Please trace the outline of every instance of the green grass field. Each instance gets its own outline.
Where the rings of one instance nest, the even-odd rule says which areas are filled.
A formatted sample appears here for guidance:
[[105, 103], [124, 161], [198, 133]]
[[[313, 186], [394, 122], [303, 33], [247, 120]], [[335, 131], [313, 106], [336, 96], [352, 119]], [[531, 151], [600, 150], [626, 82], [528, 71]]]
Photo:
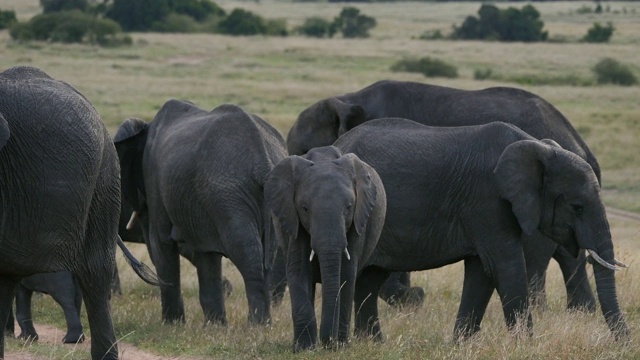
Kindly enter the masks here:
[[[208, 110], [224, 103], [234, 103], [264, 118], [285, 135], [299, 113], [312, 103], [329, 96], [354, 91], [380, 79], [412, 80], [466, 89], [479, 89], [492, 86], [513, 86], [527, 89], [547, 99], [569, 118], [599, 159], [603, 172], [603, 192], [606, 205], [640, 213], [640, 86], [627, 87], [609, 86], [523, 85], [507, 82], [474, 80], [474, 70], [489, 68], [502, 79], [518, 77], [543, 78], [575, 77], [592, 80], [591, 68], [603, 57], [612, 57], [628, 65], [640, 76], [640, 21], [640, 2], [603, 2], [610, 11], [602, 14], [579, 14], [577, 10], [594, 2], [571, 2], [535, 3], [553, 42], [531, 44], [465, 41], [428, 41], [416, 39], [426, 31], [440, 30], [446, 35], [469, 14], [475, 16], [480, 3], [405, 3], [357, 4], [364, 14], [375, 17], [379, 23], [367, 40], [317, 39], [298, 37], [233, 37], [205, 34], [170, 34], [134, 33], [132, 47], [104, 48], [73, 44], [34, 43], [20, 44], [11, 41], [7, 31], [0, 31], [0, 71], [15, 65], [37, 66], [54, 77], [71, 83], [93, 102], [112, 135], [124, 118], [137, 117], [150, 121], [165, 101], [172, 98], [187, 99]], [[412, 280], [428, 292], [424, 308], [395, 310], [380, 303], [386, 343], [380, 344], [357, 340], [339, 352], [323, 350], [300, 355], [291, 354], [292, 332], [288, 300], [272, 312], [273, 324], [268, 328], [250, 328], [246, 320], [246, 302], [241, 278], [231, 263], [226, 262], [226, 272], [234, 284], [234, 292], [227, 304], [229, 327], [203, 326], [194, 270], [184, 262], [183, 280], [188, 316], [185, 326], [162, 326], [158, 290], [145, 285], [120, 263], [125, 295], [113, 299], [113, 315], [118, 336], [149, 352], [169, 357], [222, 358], [355, 358], [395, 359], [418, 358], [537, 358], [580, 359], [640, 358], [637, 329], [640, 322], [640, 277], [634, 260], [640, 253], [640, 224], [612, 217], [611, 224], [619, 258], [632, 267], [618, 274], [620, 301], [632, 330], [632, 341], [626, 345], [612, 341], [601, 314], [569, 314], [564, 311], [565, 294], [558, 268], [553, 262], [548, 277], [549, 311], [534, 313], [534, 339], [517, 340], [506, 332], [498, 300], [493, 298], [478, 337], [461, 345], [451, 344], [451, 333], [461, 291], [462, 264], [416, 274]], [[227, 10], [241, 6], [268, 18], [285, 18], [290, 28], [301, 24], [309, 16], [319, 15], [331, 20], [345, 4], [266, 1], [217, 1]], [[459, 79], [426, 78], [419, 74], [390, 72], [390, 65], [405, 57], [435, 57], [459, 67]], [[65, 346], [26, 345], [17, 341], [8, 341], [9, 351], [35, 352], [50, 358], [85, 359], [88, 353]], [[577, 42], [595, 22], [612, 22], [617, 29], [609, 44], [586, 44]], [[64, 329], [63, 313], [46, 297], [37, 301], [34, 316], [37, 322], [50, 322]], [[14, 9], [23, 21], [39, 12], [38, 0], [3, 0], [0, 9]], [[143, 247], [132, 246], [138, 255], [150, 263]], [[498, 3], [500, 7], [525, 5], [520, 3]]]

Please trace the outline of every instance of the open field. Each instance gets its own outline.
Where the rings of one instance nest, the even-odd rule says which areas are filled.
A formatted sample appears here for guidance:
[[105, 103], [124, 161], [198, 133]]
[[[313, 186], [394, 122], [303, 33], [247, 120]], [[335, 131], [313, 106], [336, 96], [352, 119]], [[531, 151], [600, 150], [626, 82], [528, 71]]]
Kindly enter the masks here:
[[[479, 3], [413, 3], [357, 4], [363, 13], [379, 21], [370, 38], [361, 40], [258, 37], [231, 37], [203, 34], [132, 34], [134, 46], [114, 48], [42, 43], [14, 44], [6, 31], [0, 31], [0, 71], [15, 65], [38, 66], [52, 76], [71, 83], [93, 102], [112, 134], [126, 117], [138, 117], [150, 121], [165, 101], [171, 98], [187, 99], [206, 109], [225, 103], [235, 103], [271, 122], [284, 136], [302, 109], [325, 97], [359, 89], [375, 81], [388, 78], [426, 82], [467, 89], [478, 89], [496, 85], [521, 87], [547, 99], [569, 118], [599, 159], [603, 172], [603, 192], [606, 205], [640, 213], [640, 87], [543, 85], [535, 86], [473, 79], [474, 70], [489, 68], [504, 79], [520, 76], [593, 78], [590, 68], [606, 55], [629, 65], [640, 77], [640, 2], [605, 2], [611, 11], [600, 15], [576, 13], [583, 6], [594, 7], [594, 2], [534, 2], [554, 42], [529, 44], [520, 43], [429, 41], [416, 39], [426, 30], [439, 30], [447, 34], [468, 15], [476, 15]], [[632, 342], [623, 344], [612, 342], [601, 314], [568, 314], [563, 310], [565, 298], [560, 273], [554, 262], [548, 278], [549, 311], [534, 313], [534, 339], [517, 340], [507, 334], [497, 298], [492, 300], [480, 334], [473, 340], [458, 346], [451, 344], [451, 333], [461, 291], [462, 264], [416, 274], [414, 283], [425, 288], [428, 295], [424, 308], [399, 310], [380, 304], [385, 344], [356, 340], [346, 349], [336, 352], [323, 350], [300, 355], [290, 353], [292, 332], [288, 300], [272, 311], [273, 323], [269, 328], [251, 328], [246, 325], [246, 301], [240, 276], [228, 261], [225, 270], [235, 286], [228, 304], [229, 327], [202, 327], [202, 314], [198, 304], [196, 278], [192, 266], [184, 262], [183, 283], [188, 317], [186, 325], [174, 327], [161, 325], [158, 291], [137, 280], [131, 271], [120, 265], [125, 295], [112, 300], [117, 335], [145, 350], [168, 357], [219, 358], [365, 358], [388, 359], [425, 358], [537, 358], [586, 359], [640, 358], [640, 271], [635, 260], [640, 254], [640, 223], [611, 216], [618, 258], [632, 267], [618, 274], [620, 301], [632, 331]], [[318, 15], [330, 19], [337, 15], [344, 4], [294, 3], [263, 0], [259, 2], [218, 1], [227, 11], [241, 6], [268, 18], [286, 18], [290, 28], [299, 25], [309, 16]], [[426, 78], [419, 74], [393, 73], [388, 68], [402, 57], [433, 56], [459, 67], [459, 79]], [[8, 350], [37, 353], [44, 358], [86, 359], [87, 351], [66, 346], [25, 346], [22, 342], [8, 341]], [[584, 44], [576, 42], [594, 22], [613, 22], [616, 30], [610, 44]], [[34, 314], [37, 322], [48, 322], [64, 328], [62, 314], [49, 298], [37, 299]], [[15, 9], [23, 21], [39, 11], [38, 0], [2, 0], [0, 9]], [[143, 247], [133, 246], [135, 253], [150, 263]], [[521, 3], [498, 3], [500, 7], [525, 5]]]

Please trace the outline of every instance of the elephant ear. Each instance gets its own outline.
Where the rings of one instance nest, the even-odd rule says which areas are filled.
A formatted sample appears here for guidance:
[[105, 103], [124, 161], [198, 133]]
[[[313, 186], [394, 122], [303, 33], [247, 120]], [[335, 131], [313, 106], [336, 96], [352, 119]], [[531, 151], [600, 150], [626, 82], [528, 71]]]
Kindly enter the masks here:
[[361, 238], [365, 234], [368, 222], [375, 206], [378, 194], [376, 187], [371, 174], [374, 170], [368, 165], [358, 158], [358, 156], [352, 153], [347, 153], [335, 162], [348, 162], [353, 168], [355, 172], [355, 182], [356, 202], [354, 212], [354, 222], [356, 231]]
[[264, 185], [265, 200], [269, 209], [275, 218], [276, 233], [289, 239], [289, 240], [297, 238], [299, 223], [299, 219], [294, 200], [295, 192], [295, 186], [299, 175], [305, 168], [313, 165], [313, 162], [296, 155], [292, 155], [280, 161], [268, 174]]
[[363, 123], [367, 120], [367, 116], [366, 112], [362, 106], [342, 101], [336, 98], [327, 99], [329, 108], [335, 113], [338, 119], [338, 138], [351, 129]]
[[494, 170], [494, 174], [500, 195], [511, 203], [513, 212], [517, 219], [524, 233], [530, 235], [538, 228], [542, 214], [542, 192], [544, 173], [548, 163], [555, 155], [555, 149], [541, 141], [533, 140], [522, 140], [507, 146], [501, 155]]
[[3, 115], [0, 112], [0, 150], [5, 146], [8, 141], [10, 137], [10, 130], [7, 122]]
[[114, 138], [114, 142], [120, 161], [122, 185], [123, 196], [130, 204], [134, 210], [139, 211], [144, 207], [145, 200], [144, 197], [145, 192], [142, 171], [142, 158], [146, 144], [148, 124], [141, 119], [131, 118], [124, 121], [119, 128]]

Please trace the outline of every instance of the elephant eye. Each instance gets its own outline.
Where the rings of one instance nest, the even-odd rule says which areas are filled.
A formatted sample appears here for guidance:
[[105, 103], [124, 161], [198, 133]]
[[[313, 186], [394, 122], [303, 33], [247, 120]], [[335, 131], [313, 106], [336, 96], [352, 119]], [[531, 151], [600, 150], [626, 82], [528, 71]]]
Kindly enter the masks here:
[[308, 205], [302, 205], [302, 208], [305, 213], [308, 213], [309, 211], [308, 207], [306, 206]]
[[576, 205], [574, 204], [570, 206], [572, 206], [574, 211], [577, 215], [582, 215], [584, 211], [584, 210], [583, 206], [580, 205]]
[[352, 205], [350, 204], [348, 205], [347, 205], [344, 211], [345, 214], [347, 214], [351, 211], [352, 207]]

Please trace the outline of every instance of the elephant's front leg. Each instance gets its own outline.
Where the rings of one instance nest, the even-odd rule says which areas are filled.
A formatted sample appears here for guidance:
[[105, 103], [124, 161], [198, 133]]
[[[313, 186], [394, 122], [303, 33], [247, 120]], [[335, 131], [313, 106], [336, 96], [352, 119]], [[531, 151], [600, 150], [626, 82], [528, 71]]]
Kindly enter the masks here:
[[[14, 298], [18, 284], [21, 279], [11, 276], [0, 276], [0, 326], [4, 329], [6, 328], [8, 319], [12, 309], [13, 298]], [[5, 343], [4, 336], [0, 336], [0, 359], [4, 358], [4, 345]]]
[[528, 282], [532, 305], [545, 309], [547, 305], [545, 289], [546, 277], [546, 272], [551, 258], [558, 245], [550, 239], [539, 233], [528, 235], [523, 233], [521, 236], [523, 247], [523, 251], [525, 259]]
[[338, 345], [343, 344], [347, 344], [349, 341], [349, 329], [354, 300], [355, 287], [356, 281], [357, 266], [359, 259], [355, 252], [352, 250], [350, 255], [351, 259], [348, 259], [345, 254], [342, 259], [341, 278], [340, 303], [340, 311], [338, 337]]
[[304, 236], [299, 236], [298, 239], [292, 240], [288, 247], [287, 260], [287, 282], [289, 286], [290, 295], [294, 337], [294, 350], [295, 352], [314, 348], [317, 342], [317, 325], [314, 308], [314, 283], [312, 277], [312, 271], [310, 259], [311, 249], [308, 237], [305, 242]]
[[527, 278], [524, 256], [520, 247], [514, 245], [507, 248], [503, 249], [501, 259], [497, 260], [492, 266], [494, 283], [501, 300], [504, 315], [507, 326], [510, 330], [515, 331], [518, 336], [522, 330], [531, 337], [533, 326], [532, 318], [529, 308], [529, 302]]
[[225, 325], [227, 323], [225, 310], [224, 297], [224, 292], [222, 280], [222, 272], [221, 263], [222, 255], [209, 252], [205, 253], [196, 251], [192, 260], [197, 269], [197, 273], [199, 282], [199, 293], [200, 303], [204, 313], [205, 318], [205, 322], [218, 323]]
[[485, 272], [479, 257], [469, 257], [464, 260], [465, 267], [463, 289], [460, 305], [454, 328], [454, 341], [460, 341], [471, 336], [480, 330], [480, 325], [489, 301], [495, 289], [491, 278]]
[[357, 280], [354, 297], [354, 303], [356, 311], [355, 320], [355, 335], [361, 337], [372, 337], [376, 341], [382, 341], [383, 339], [378, 314], [377, 298], [381, 287], [388, 277], [390, 272], [378, 267], [373, 266], [364, 269]]
[[34, 341], [38, 340], [38, 335], [33, 325], [33, 319], [31, 311], [32, 297], [33, 292], [22, 285], [18, 285], [18, 289], [16, 293], [16, 316], [21, 332], [17, 337], [21, 339]]
[[579, 257], [575, 258], [562, 246], [558, 246], [552, 257], [558, 262], [564, 278], [567, 295], [567, 308], [571, 309], [591, 312], [595, 312], [596, 308], [596, 303], [589, 281], [585, 264], [586, 258], [584, 251], [579, 252]]

